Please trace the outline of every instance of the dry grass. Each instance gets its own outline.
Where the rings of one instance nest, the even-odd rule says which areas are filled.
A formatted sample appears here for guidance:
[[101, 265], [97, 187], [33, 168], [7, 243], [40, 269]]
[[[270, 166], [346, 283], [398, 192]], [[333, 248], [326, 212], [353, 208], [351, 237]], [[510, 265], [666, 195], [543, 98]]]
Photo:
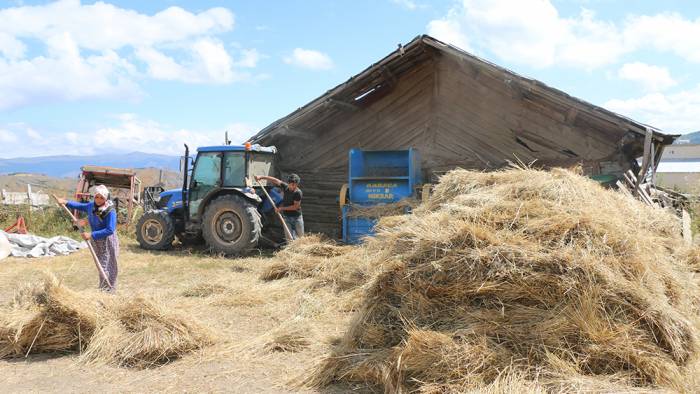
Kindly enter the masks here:
[[311, 343], [309, 339], [300, 331], [292, 331], [290, 332], [279, 332], [274, 334], [270, 341], [269, 341], [264, 345], [264, 349], [269, 352], [297, 352], [307, 348]]
[[187, 319], [168, 310], [156, 301], [139, 297], [131, 298], [115, 298], [93, 291], [78, 293], [60, 284], [55, 276], [49, 275], [40, 286], [22, 288], [4, 310], [0, 328], [0, 358], [25, 356], [29, 354], [81, 352], [86, 359], [98, 360], [123, 366], [144, 367], [162, 364], [212, 343], [211, 337], [203, 328]]
[[[587, 379], [603, 386], [658, 388], [695, 392], [698, 388], [691, 380], [698, 353], [698, 292], [689, 277], [678, 221], [669, 213], [645, 206], [567, 170], [547, 172], [524, 169], [514, 169], [493, 174], [456, 170], [442, 177], [431, 200], [411, 215], [382, 221], [377, 237], [352, 254], [372, 257], [372, 261], [359, 265], [383, 267], [366, 290], [363, 304], [343, 339], [306, 382], [317, 388], [336, 381], [382, 386], [386, 392], [412, 391], [464, 391], [489, 389], [508, 369], [527, 380], [557, 391], [575, 391]], [[584, 379], [571, 380], [566, 376], [578, 376]]]
[[89, 296], [76, 293], [60, 285], [57, 278], [50, 276], [38, 287], [23, 287], [11, 301], [8, 308], [3, 308], [0, 320], [0, 358], [24, 356], [31, 353], [74, 352], [84, 350], [97, 327], [101, 308], [99, 295], [93, 294]]
[[[90, 359], [72, 350], [66, 354], [39, 354], [14, 360], [0, 359], [0, 374], [3, 378], [3, 387], [10, 391], [46, 391], [58, 386], [72, 392], [123, 391], [126, 386], [132, 391], [245, 392], [273, 393], [306, 391], [287, 384], [328, 350], [328, 338], [341, 336], [341, 330], [347, 323], [349, 315], [331, 287], [318, 286], [314, 279], [286, 279], [264, 282], [257, 279], [261, 272], [277, 259], [266, 256], [234, 259], [223, 258], [183, 248], [167, 252], [148, 252], [139, 249], [133, 241], [122, 239], [118, 296], [106, 298], [118, 303], [137, 294], [204, 327], [215, 336], [215, 342], [210, 346], [184, 354], [176, 360], [155, 368], [121, 368], [118, 359], [106, 362]], [[41, 272], [48, 269], [61, 279], [63, 284], [79, 295], [98, 293], [90, 290], [97, 286], [97, 275], [89, 254], [84, 250], [72, 255], [32, 261], [12, 258], [4, 260], [0, 276], [0, 304], [11, 304], [19, 283], [35, 283], [42, 280]], [[276, 335], [301, 331], [310, 345], [297, 351], [271, 352], [264, 348]], [[226, 291], [205, 297], [184, 297], [183, 292], [200, 283], [219, 284], [228, 287]], [[109, 309], [114, 317], [114, 309], [108, 305]]]
[[[692, 261], [692, 252], [680, 247], [676, 221], [671, 217], [604, 190], [570, 172], [511, 171], [486, 175], [459, 171], [443, 179], [432, 200], [409, 216], [382, 217], [379, 236], [362, 247], [345, 247], [314, 236], [301, 239], [274, 256], [231, 260], [182, 249], [171, 252], [143, 252], [124, 239], [120, 267], [120, 294], [140, 294], [143, 300], [119, 295], [94, 304], [99, 317], [91, 339], [100, 344], [92, 354], [82, 339], [68, 351], [77, 355], [48, 360], [30, 356], [27, 363], [0, 361], [0, 373], [8, 390], [43, 391], [50, 386], [89, 391], [202, 391], [295, 392], [312, 389], [288, 385], [320, 359], [324, 360], [304, 383], [329, 392], [378, 390], [427, 393], [458, 392], [491, 393], [518, 392], [600, 392], [697, 391], [696, 288], [688, 282], [684, 264]], [[36, 282], [38, 270], [52, 268], [79, 299], [91, 294], [97, 278], [86, 251], [72, 255], [27, 263], [14, 259], [5, 260], [0, 275], [0, 298], [13, 305], [10, 309], [27, 310], [25, 323], [35, 317], [34, 288], [27, 288], [13, 296], [14, 283]], [[182, 340], [202, 333], [184, 327], [193, 322], [215, 335], [216, 342], [203, 348]], [[119, 307], [134, 299], [131, 317], [120, 320]], [[130, 318], [145, 322], [125, 336]], [[13, 337], [17, 331], [0, 324], [2, 338]], [[158, 368], [140, 369], [114, 367], [158, 365], [179, 358]], [[13, 353], [21, 357], [26, 343]], [[152, 339], [164, 344], [152, 347]]]
[[202, 283], [198, 283], [193, 285], [182, 292], [182, 296], [187, 297], [208, 297], [217, 294], [225, 293], [230, 288], [224, 285], [215, 283], [208, 283], [204, 282]]
[[298, 279], [309, 278], [314, 278], [317, 285], [330, 286], [338, 290], [350, 290], [364, 285], [369, 279], [373, 268], [366, 265], [369, 259], [362, 254], [362, 250], [349, 246], [341, 246], [331, 241], [315, 235], [309, 235], [295, 241], [275, 256], [273, 263], [267, 266], [260, 275], [260, 280], [269, 281], [290, 277]]
[[386, 203], [367, 206], [357, 205], [353, 205], [347, 216], [350, 217], [355, 217], [374, 218], [376, 219], [388, 216], [402, 215], [410, 212], [419, 205], [418, 201], [412, 198], [406, 198], [394, 203]]
[[83, 356], [88, 360], [105, 362], [122, 366], [143, 368], [161, 365], [172, 361], [186, 354], [200, 349], [213, 343], [212, 335], [199, 324], [184, 316], [174, 313], [153, 300], [137, 297], [116, 304], [112, 312], [114, 317], [100, 327], [90, 340], [90, 344]]

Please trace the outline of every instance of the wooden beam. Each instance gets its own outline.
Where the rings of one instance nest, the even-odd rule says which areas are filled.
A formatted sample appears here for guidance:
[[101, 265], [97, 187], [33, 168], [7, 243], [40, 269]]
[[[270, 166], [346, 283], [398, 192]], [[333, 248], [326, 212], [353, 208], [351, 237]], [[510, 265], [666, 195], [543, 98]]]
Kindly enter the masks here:
[[352, 103], [350, 103], [340, 100], [332, 98], [327, 99], [327, 103], [338, 106], [342, 108], [347, 109], [353, 111], [357, 111], [361, 109], [360, 107]]
[[636, 178], [638, 184], [643, 182], [649, 168], [652, 163], [652, 150], [653, 146], [652, 142], [653, 133], [651, 129], [647, 128], [645, 137], [644, 142], [644, 149], [643, 154], [642, 163], [639, 174]]
[[386, 80], [389, 86], [393, 86], [396, 85], [397, 81], [398, 81], [396, 76], [386, 67], [382, 65], [381, 69], [381, 73], [382, 77]]

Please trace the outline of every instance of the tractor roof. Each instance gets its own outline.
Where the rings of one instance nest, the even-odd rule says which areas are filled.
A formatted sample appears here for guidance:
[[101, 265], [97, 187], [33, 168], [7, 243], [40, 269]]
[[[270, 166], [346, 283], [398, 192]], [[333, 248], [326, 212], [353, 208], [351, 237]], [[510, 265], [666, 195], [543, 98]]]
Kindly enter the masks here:
[[[244, 145], [221, 145], [219, 146], [213, 146], [199, 147], [197, 152], [234, 152], [238, 151], [242, 152], [247, 150]], [[276, 153], [276, 149], [274, 146], [270, 147], [264, 147], [257, 144], [253, 144], [249, 150], [255, 152]]]

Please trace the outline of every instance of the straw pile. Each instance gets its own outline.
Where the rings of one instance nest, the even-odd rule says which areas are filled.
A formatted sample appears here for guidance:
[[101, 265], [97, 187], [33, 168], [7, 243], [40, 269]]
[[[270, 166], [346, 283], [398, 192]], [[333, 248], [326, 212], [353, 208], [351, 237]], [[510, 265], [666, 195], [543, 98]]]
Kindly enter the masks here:
[[375, 385], [388, 391], [455, 392], [490, 390], [517, 375], [520, 387], [541, 387], [554, 390], [609, 390], [617, 385], [694, 391], [691, 366], [698, 358], [698, 292], [689, 278], [678, 220], [663, 210], [651, 208], [568, 170], [538, 171], [524, 168], [490, 173], [455, 170], [443, 176], [430, 200], [409, 215], [380, 222], [378, 235], [354, 254], [368, 256], [382, 269], [366, 289], [363, 304], [342, 341], [308, 378], [307, 384], [318, 387], [337, 381]]
[[303, 333], [299, 331], [292, 331], [290, 332], [277, 333], [264, 345], [264, 349], [269, 352], [298, 352], [303, 350], [310, 346], [311, 343]]
[[90, 344], [84, 355], [87, 360], [101, 361], [121, 366], [143, 368], [164, 364], [172, 361], [182, 356], [212, 343], [212, 338], [204, 329], [183, 316], [173, 313], [154, 301], [138, 297], [126, 301], [116, 306], [113, 311], [114, 316], [107, 323], [100, 327], [91, 339]]
[[0, 358], [21, 357], [31, 354], [46, 353], [82, 353], [86, 359], [102, 361], [122, 366], [145, 367], [164, 363], [211, 343], [211, 338], [205, 330], [187, 319], [171, 312], [157, 302], [140, 298], [119, 298], [96, 292], [77, 293], [61, 285], [55, 277], [49, 275], [41, 285], [22, 289], [12, 301], [0, 310]]
[[370, 262], [359, 253], [357, 249], [349, 246], [340, 246], [331, 241], [316, 235], [308, 235], [294, 241], [286, 248], [276, 255], [273, 263], [267, 266], [260, 275], [260, 280], [269, 281], [289, 277], [300, 279], [307, 278], [315, 278], [318, 284], [332, 286], [339, 290], [347, 290], [355, 288], [367, 282], [370, 268], [366, 263]]
[[379, 218], [390, 216], [402, 215], [410, 212], [419, 204], [417, 200], [410, 198], [405, 198], [394, 203], [375, 204], [373, 205], [365, 206], [354, 204], [348, 212], [347, 216], [350, 217]]
[[29, 353], [75, 352], [85, 349], [98, 324], [100, 304], [91, 300], [60, 285], [55, 277], [49, 277], [38, 288], [25, 287], [18, 292], [7, 309], [1, 312], [0, 323], [0, 358], [24, 356]]

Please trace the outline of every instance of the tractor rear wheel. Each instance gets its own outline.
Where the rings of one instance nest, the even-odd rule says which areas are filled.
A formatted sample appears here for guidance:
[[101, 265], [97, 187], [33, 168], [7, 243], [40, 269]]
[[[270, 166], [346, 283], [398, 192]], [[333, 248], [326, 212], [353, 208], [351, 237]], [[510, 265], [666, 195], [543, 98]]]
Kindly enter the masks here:
[[240, 255], [248, 252], [257, 245], [261, 232], [261, 221], [256, 207], [251, 203], [239, 195], [223, 195], [213, 200], [206, 209], [203, 217], [202, 232], [208, 246], [214, 251], [228, 255]]
[[139, 220], [136, 229], [136, 236], [141, 248], [148, 250], [165, 250], [171, 248], [175, 236], [174, 225], [171, 217], [164, 211], [150, 211], [143, 214]]

